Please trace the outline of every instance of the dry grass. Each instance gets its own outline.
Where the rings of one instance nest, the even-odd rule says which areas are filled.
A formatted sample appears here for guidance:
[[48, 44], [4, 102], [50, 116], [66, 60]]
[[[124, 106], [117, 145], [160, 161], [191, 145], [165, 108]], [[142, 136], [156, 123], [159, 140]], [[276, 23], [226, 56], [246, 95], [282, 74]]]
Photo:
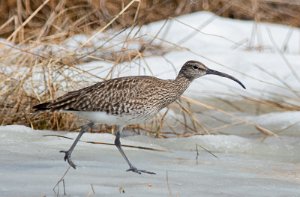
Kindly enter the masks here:
[[[93, 30], [104, 27], [109, 28], [119, 29], [130, 26], [133, 24], [140, 25], [159, 20], [183, 14], [201, 10], [206, 10], [214, 12], [219, 15], [232, 18], [281, 23], [293, 26], [300, 26], [299, 14], [300, 10], [300, 3], [296, 0], [234, 0], [230, 1], [226, 0], [174, 0], [158, 1], [146, 0], [138, 1], [124, 0], [120, 1], [108, 0], [48, 0], [44, 1], [34, 0], [9, 0], [0, 2], [0, 37], [4, 37], [12, 41], [20, 43], [34, 41], [51, 41], [51, 42], [64, 40], [65, 38], [82, 32], [87, 33]], [[120, 14], [115, 20], [111, 19]]]
[[[77, 0], [72, 1], [64, 0], [51, 0], [45, 1], [29, 0], [22, 1], [11, 0], [7, 1], [1, 1], [0, 10], [2, 14], [0, 18], [0, 35], [8, 40], [20, 44], [12, 46], [1, 42], [0, 71], [0, 121], [1, 125], [14, 124], [22, 124], [40, 129], [67, 130], [76, 130], [80, 124], [76, 118], [70, 114], [56, 113], [45, 113], [35, 114], [30, 110], [33, 105], [46, 100], [51, 100], [68, 91], [83, 87], [97, 81], [110, 78], [115, 70], [115, 66], [111, 67], [108, 75], [102, 79], [90, 72], [75, 65], [96, 60], [101, 60], [117, 65], [123, 62], [132, 62], [136, 60], [144, 61], [145, 56], [157, 55], [162, 57], [168, 50], [177, 49], [181, 46], [175, 46], [171, 49], [163, 45], [154, 44], [153, 39], [148, 40], [138, 37], [123, 39], [123, 48], [117, 51], [112, 49], [114, 45], [106, 45], [118, 39], [115, 38], [126, 28], [130, 28], [154, 21], [199, 10], [210, 10], [220, 15], [235, 18], [277, 22], [296, 26], [300, 26], [299, 14], [300, 6], [296, 1], [272, 0], [251, 1], [241, 0], [226, 1], [222, 0], [188, 0], [148, 1], [125, 0], [119, 3], [115, 1]], [[149, 125], [131, 125], [131, 129], [137, 132], [143, 132], [157, 137], [184, 136], [217, 132], [224, 128], [242, 124], [248, 124], [255, 125], [255, 123], [243, 120], [220, 108], [184, 97], [180, 102], [171, 105], [169, 110], [160, 114]], [[103, 45], [95, 45], [90, 41], [93, 37], [88, 38], [86, 42], [80, 44], [82, 49], [89, 49], [86, 53], [71, 50], [64, 48], [58, 53], [52, 50], [51, 46], [79, 33], [88, 35], [96, 29], [99, 34], [113, 28], [115, 33], [109, 34], [102, 38]], [[197, 119], [198, 114], [195, 108], [203, 110], [212, 110], [234, 119], [234, 122], [226, 122], [218, 128], [210, 128]], [[250, 105], [257, 106], [270, 107], [274, 110], [282, 111], [289, 110], [299, 110], [299, 106], [286, 103], [282, 103], [271, 100], [260, 100], [246, 97], [246, 101]], [[175, 111], [183, 116], [170, 118], [177, 124], [170, 124], [165, 120], [170, 111]], [[134, 50], [128, 48], [128, 43], [132, 42], [138, 43], [140, 47]], [[113, 127], [102, 125], [98, 128], [102, 131], [112, 131]], [[242, 111], [239, 106], [231, 105], [230, 111]], [[146, 66], [139, 69], [151, 71], [150, 67]], [[259, 125], [260, 131], [269, 131]], [[162, 129], [166, 127], [170, 128], [167, 133]], [[177, 132], [182, 129], [185, 132]], [[196, 29], [194, 33], [199, 33]]]

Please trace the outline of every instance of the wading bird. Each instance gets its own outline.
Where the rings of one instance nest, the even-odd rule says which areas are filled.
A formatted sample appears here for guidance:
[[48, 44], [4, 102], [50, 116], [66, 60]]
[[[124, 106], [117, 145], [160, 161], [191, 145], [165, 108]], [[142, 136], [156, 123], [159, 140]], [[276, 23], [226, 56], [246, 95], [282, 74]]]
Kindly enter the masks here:
[[53, 101], [42, 103], [33, 107], [37, 111], [45, 111], [43, 110], [71, 112], [91, 122], [81, 127], [81, 131], [69, 149], [61, 152], [65, 153], [64, 160], [75, 169], [76, 167], [71, 159], [71, 155], [77, 143], [83, 134], [96, 123], [112, 125], [116, 125], [116, 135], [114, 143], [123, 157], [129, 165], [128, 171], [140, 173], [156, 174], [146, 170], [141, 170], [137, 168], [129, 161], [122, 148], [120, 140], [120, 135], [125, 125], [141, 123], [157, 114], [159, 111], [180, 97], [189, 86], [193, 80], [205, 75], [216, 75], [228, 78], [236, 82], [244, 88], [246, 87], [238, 80], [230, 75], [214, 70], [208, 68], [203, 64], [197, 61], [187, 61], [182, 67], [175, 80], [165, 80], [150, 76], [137, 76], [121, 77], [97, 83], [93, 85], [75, 91], [69, 92]]

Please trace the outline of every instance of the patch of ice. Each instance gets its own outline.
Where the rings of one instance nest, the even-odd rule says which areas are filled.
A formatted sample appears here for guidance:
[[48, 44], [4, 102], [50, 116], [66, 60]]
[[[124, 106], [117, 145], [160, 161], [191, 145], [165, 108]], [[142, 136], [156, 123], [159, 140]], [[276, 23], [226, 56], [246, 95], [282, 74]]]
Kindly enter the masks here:
[[[124, 148], [127, 155], [134, 164], [140, 168], [155, 171], [158, 175], [139, 175], [125, 171], [128, 167], [116, 148], [112, 146], [108, 148], [104, 145], [88, 144], [81, 142], [76, 146], [72, 157], [77, 166], [76, 170], [70, 169], [65, 178], [66, 192], [68, 196], [87, 196], [95, 192], [95, 196], [120, 196], [120, 190], [131, 196], [165, 196], [171, 194], [190, 196], [196, 196], [200, 193], [206, 196], [241, 196], [247, 191], [247, 196], [300, 196], [299, 186], [300, 182], [299, 171], [299, 165], [300, 159], [298, 154], [300, 138], [284, 138], [285, 143], [289, 143], [289, 154], [284, 146], [278, 141], [268, 137], [268, 141], [260, 142], [256, 140], [233, 136], [219, 136], [196, 136], [188, 138], [172, 139], [155, 139], [142, 136], [121, 139], [124, 144], [129, 143], [133, 145], [146, 145], [150, 142], [158, 147], [165, 147], [168, 151], [160, 152], [140, 150], [129, 148]], [[51, 190], [69, 166], [63, 160], [63, 155], [57, 151], [66, 150], [73, 141], [51, 137], [43, 137], [44, 134], [53, 135], [65, 135], [66, 133], [47, 131], [35, 131], [25, 127], [15, 126], [0, 126], [0, 132], [3, 136], [0, 142], [1, 151], [0, 156], [0, 191], [2, 196], [53, 196], [58, 195]], [[109, 134], [86, 134], [82, 138], [98, 141], [106, 140], [111, 141], [113, 136]], [[219, 158], [214, 157], [199, 147], [199, 153], [197, 161], [195, 147], [196, 143], [214, 152]], [[266, 154], [265, 147], [269, 147], [269, 154], [273, 146], [273, 155]], [[63, 187], [60, 183], [60, 195], [63, 195]], [[66, 136], [75, 137], [75, 132]], [[245, 151], [245, 147], [256, 152]], [[7, 145], [6, 141], [15, 142]]]

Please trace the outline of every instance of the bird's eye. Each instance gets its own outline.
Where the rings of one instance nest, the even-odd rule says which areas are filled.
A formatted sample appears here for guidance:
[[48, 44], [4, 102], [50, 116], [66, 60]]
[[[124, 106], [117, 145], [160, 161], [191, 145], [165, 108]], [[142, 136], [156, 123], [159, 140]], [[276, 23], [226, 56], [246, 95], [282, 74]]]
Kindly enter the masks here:
[[195, 65], [194, 67], [193, 65], [193, 69], [199, 69], [199, 67]]

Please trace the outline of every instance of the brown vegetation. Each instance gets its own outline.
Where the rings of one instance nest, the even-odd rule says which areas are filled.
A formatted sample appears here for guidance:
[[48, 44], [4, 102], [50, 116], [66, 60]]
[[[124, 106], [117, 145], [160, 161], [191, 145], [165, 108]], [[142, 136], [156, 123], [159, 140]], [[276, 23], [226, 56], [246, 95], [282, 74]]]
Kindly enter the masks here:
[[[0, 36], [16, 42], [24, 42], [32, 40], [36, 41], [55, 40], [60, 40], [72, 35], [79, 33], [88, 32], [95, 29], [102, 28], [108, 25], [106, 28], [122, 28], [135, 24], [139, 25], [183, 14], [201, 10], [205, 10], [214, 12], [219, 15], [232, 18], [241, 19], [250, 19], [258, 21], [266, 21], [280, 23], [295, 26], [300, 26], [300, 3], [296, 0], [198, 0], [140, 0], [142, 1], [122, 0], [118, 1], [112, 0], [49, 0], [42, 1], [38, 0], [8, 0], [6, 1], [0, 1]], [[120, 12], [121, 15], [111, 22]]]
[[[79, 126], [77, 119], [71, 115], [59, 113], [51, 113], [32, 114], [31, 106], [40, 102], [53, 99], [65, 92], [89, 85], [90, 81], [85, 79], [90, 78], [104, 80], [75, 66], [86, 61], [90, 58], [110, 62], [116, 65], [122, 62], [129, 62], [136, 59], [143, 59], [145, 52], [155, 51], [156, 55], [162, 55], [166, 50], [160, 46], [155, 46], [151, 41], [147, 41], [134, 37], [134, 41], [139, 42], [142, 47], [134, 51], [127, 52], [126, 47], [120, 51], [112, 51], [107, 47], [100, 47], [88, 46], [95, 51], [106, 56], [96, 55], [89, 53], [79, 57], [69, 51], [65, 51], [57, 55], [47, 50], [47, 45], [62, 41], [75, 34], [88, 34], [97, 29], [100, 33], [113, 27], [117, 32], [126, 27], [139, 25], [199, 10], [209, 10], [223, 16], [242, 19], [254, 19], [258, 21], [268, 21], [300, 26], [299, 13], [300, 5], [297, 1], [279, 0], [169, 0], [162, 1], [156, 0], [124, 0], [120, 1], [106, 0], [47, 0], [43, 1], [35, 0], [9, 0], [0, 2], [0, 36], [20, 45], [0, 44], [0, 69], [5, 69], [5, 71], [0, 70], [0, 125], [15, 124], [22, 124], [41, 129], [59, 129], [74, 130]], [[231, 118], [231, 114], [222, 110], [188, 98], [184, 98], [179, 102], [169, 107], [182, 114], [182, 118], [177, 120], [176, 128], [164, 121], [167, 113], [161, 114], [147, 127], [141, 127], [137, 124], [130, 127], [137, 131], [143, 131], [158, 137], [165, 137], [169, 134], [180, 136], [186, 136], [207, 133], [213, 131], [204, 127], [200, 121], [196, 118], [195, 109], [214, 110]], [[276, 110], [299, 110], [299, 106], [292, 106], [272, 101], [258, 101], [248, 98], [249, 106], [263, 105], [267, 107], [272, 107]], [[229, 127], [235, 124], [250, 123], [239, 119], [237, 122], [227, 123], [219, 128]], [[172, 132], [166, 133], [161, 133], [163, 126], [168, 126]], [[107, 42], [111, 41], [117, 34], [103, 38]], [[101, 126], [102, 132], [113, 127]], [[239, 111], [238, 107], [232, 105], [231, 110]], [[35, 84], [37, 75], [41, 78], [39, 83]], [[179, 125], [185, 132], [177, 132]], [[34, 48], [43, 47], [38, 53]]]

